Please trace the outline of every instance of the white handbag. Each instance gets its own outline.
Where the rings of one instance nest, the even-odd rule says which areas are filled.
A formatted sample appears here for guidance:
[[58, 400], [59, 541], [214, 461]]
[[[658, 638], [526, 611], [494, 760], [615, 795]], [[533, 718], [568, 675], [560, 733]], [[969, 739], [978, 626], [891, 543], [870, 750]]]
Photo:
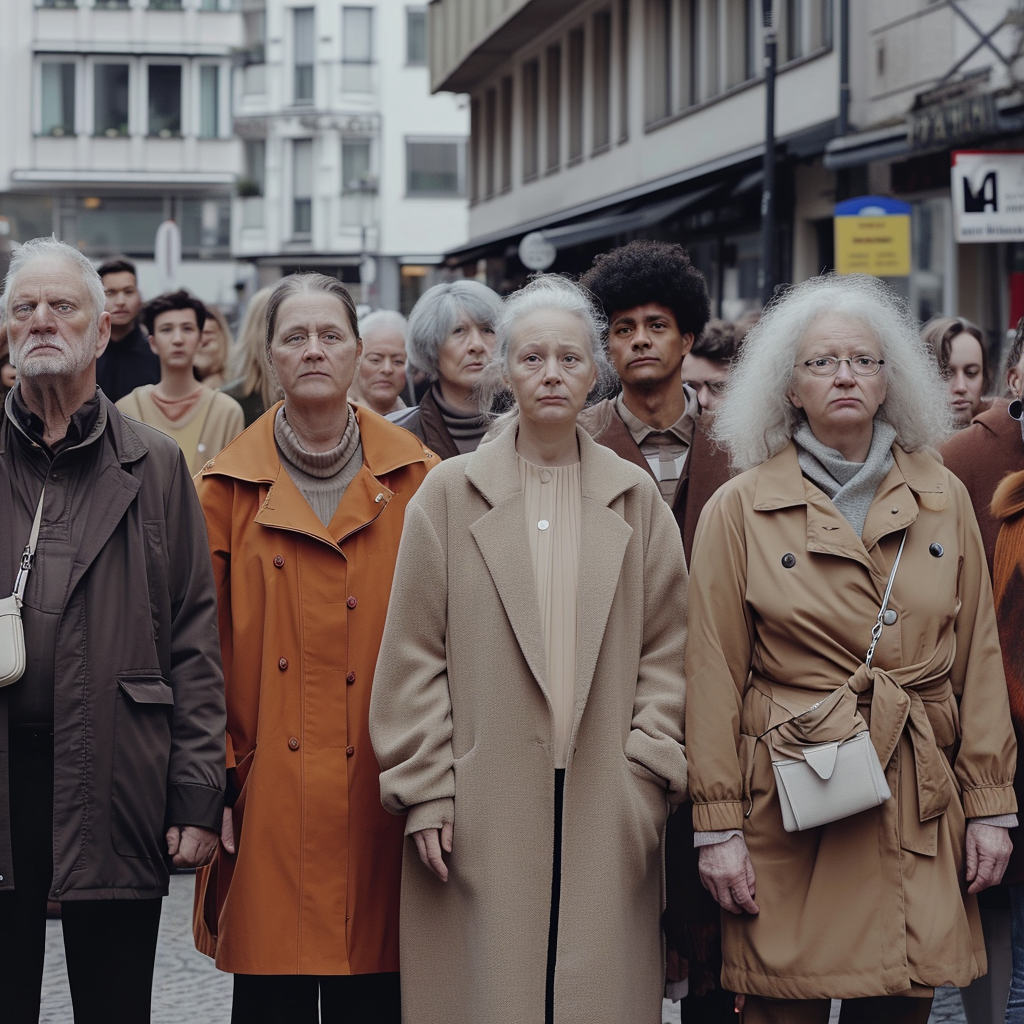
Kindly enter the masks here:
[[[866, 728], [847, 739], [805, 746], [802, 758], [773, 759], [772, 763], [785, 830], [791, 832], [809, 829], [850, 816], [880, 805], [892, 796], [869, 732]], [[871, 632], [871, 643], [864, 661], [870, 669], [875, 648], [884, 626], [884, 618], [906, 538], [904, 531], [875, 624]], [[831, 698], [826, 698], [781, 725], [786, 725], [816, 710]]]
[[26, 654], [21, 610], [28, 575], [32, 567], [40, 528], [45, 492], [45, 486], [35, 513], [28, 544], [23, 552], [13, 592], [10, 596], [0, 600], [0, 688], [15, 683], [22, 677], [26, 666]]

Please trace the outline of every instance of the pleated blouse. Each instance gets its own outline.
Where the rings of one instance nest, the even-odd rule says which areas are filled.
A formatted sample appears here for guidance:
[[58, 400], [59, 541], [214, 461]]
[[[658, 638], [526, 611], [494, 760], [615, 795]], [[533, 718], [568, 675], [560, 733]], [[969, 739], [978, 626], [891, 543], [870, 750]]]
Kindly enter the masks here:
[[519, 457], [519, 469], [524, 498], [527, 525], [546, 655], [547, 683], [553, 707], [553, 753], [556, 768], [565, 768], [574, 714], [580, 526], [581, 482], [579, 462], [562, 467], [538, 467]]

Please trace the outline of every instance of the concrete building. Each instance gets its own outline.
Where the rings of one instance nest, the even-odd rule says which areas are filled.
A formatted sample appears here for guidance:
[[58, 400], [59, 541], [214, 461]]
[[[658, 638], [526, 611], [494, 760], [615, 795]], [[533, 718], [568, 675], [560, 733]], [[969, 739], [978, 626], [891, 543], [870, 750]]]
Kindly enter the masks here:
[[[431, 0], [431, 86], [471, 94], [470, 241], [448, 253], [449, 264], [507, 290], [527, 276], [517, 250], [524, 236], [537, 231], [554, 248], [552, 270], [579, 272], [596, 253], [638, 236], [682, 241], [707, 276], [717, 312], [731, 318], [758, 304], [764, 112], [762, 0]], [[950, 173], [951, 152], [963, 149], [1024, 150], [1024, 92], [1021, 87], [1023, 4], [1018, 0], [774, 0], [778, 38], [776, 236], [780, 281], [800, 281], [834, 265], [834, 211], [838, 201], [872, 193], [911, 203], [911, 273], [891, 280], [924, 319], [936, 313], [962, 313], [983, 324], [997, 348], [1007, 327], [1024, 312], [1024, 241], [956, 243]], [[1024, 212], [1024, 155], [1020, 156], [1021, 208]]]
[[231, 195], [241, 166], [242, 146], [232, 135], [230, 100], [232, 52], [242, 44], [242, 16], [224, 0], [5, 0], [0, 38], [0, 93], [4, 98], [4, 114], [0, 121], [0, 239], [9, 242], [55, 233], [97, 260], [121, 252], [137, 260], [143, 295], [151, 295], [167, 285], [153, 263], [157, 225], [171, 218], [180, 226], [183, 258], [177, 281], [210, 302], [233, 304], [237, 269], [230, 252]]
[[426, 45], [426, 7], [389, 0], [357, 0], [358, 6], [332, 0], [243, 0], [246, 39], [234, 85], [235, 131], [244, 139], [245, 168], [236, 199], [232, 248], [236, 257], [256, 264], [260, 285], [300, 268], [319, 269], [341, 278], [365, 305], [408, 311], [424, 288], [433, 282], [445, 251], [464, 242], [467, 230], [466, 142], [470, 118], [464, 97], [430, 95]]

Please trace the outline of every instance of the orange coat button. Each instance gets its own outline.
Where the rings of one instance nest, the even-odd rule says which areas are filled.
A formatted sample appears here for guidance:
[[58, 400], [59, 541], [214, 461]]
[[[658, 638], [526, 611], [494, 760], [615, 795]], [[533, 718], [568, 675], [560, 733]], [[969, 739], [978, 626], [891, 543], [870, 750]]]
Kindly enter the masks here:
[[279, 668], [282, 672], [288, 668], [288, 663], [287, 659], [282, 657], [279, 661]]
[[289, 748], [294, 751], [298, 749], [300, 744], [298, 738], [294, 737], [289, 738], [288, 743]]
[[354, 746], [348, 746], [346, 749], [346, 754], [350, 757], [354, 755], [355, 751]]
[[348, 684], [351, 685], [355, 683], [356, 679], [356, 675], [354, 671], [350, 671], [347, 675], [346, 679]]
[[285, 559], [282, 555], [278, 554], [274, 559], [274, 565], [278, 568], [283, 567], [285, 563]]
[[357, 599], [354, 597], [349, 597], [347, 600], [347, 605], [350, 609], [354, 609], [357, 605]]

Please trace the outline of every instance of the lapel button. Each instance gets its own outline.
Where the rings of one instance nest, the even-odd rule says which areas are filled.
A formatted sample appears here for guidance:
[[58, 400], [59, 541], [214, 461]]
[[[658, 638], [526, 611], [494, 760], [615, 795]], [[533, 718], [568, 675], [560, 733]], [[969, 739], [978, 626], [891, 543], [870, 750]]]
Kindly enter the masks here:
[[934, 557], [939, 558], [943, 556], [944, 552], [943, 546], [936, 542], [929, 545], [929, 553]]
[[785, 553], [781, 559], [781, 563], [785, 568], [789, 569], [794, 567], [796, 563], [796, 558], [794, 554], [790, 553]]

